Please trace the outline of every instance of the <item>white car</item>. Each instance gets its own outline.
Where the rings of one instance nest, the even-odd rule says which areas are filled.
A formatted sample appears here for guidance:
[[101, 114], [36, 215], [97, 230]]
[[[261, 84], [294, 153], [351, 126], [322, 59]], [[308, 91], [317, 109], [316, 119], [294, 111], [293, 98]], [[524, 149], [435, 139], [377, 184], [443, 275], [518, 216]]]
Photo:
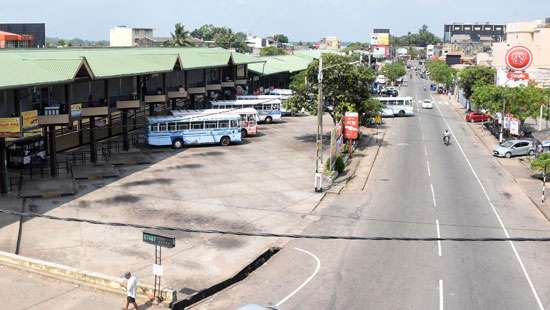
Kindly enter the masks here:
[[433, 104], [431, 100], [427, 99], [426, 99], [422, 101], [422, 108], [425, 109], [431, 109], [433, 108]]

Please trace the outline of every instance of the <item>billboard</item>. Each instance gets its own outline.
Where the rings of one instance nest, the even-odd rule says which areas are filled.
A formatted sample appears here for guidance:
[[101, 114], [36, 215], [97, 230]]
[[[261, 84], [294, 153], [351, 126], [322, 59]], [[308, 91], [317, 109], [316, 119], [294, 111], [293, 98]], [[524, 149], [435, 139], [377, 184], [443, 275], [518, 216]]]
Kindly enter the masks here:
[[382, 45], [389, 46], [390, 44], [390, 40], [389, 38], [390, 34], [388, 33], [374, 33], [370, 35], [372, 36], [371, 37], [370, 41], [371, 45]]
[[9, 118], [0, 118], [0, 137], [19, 137], [21, 133], [21, 119], [18, 117], [11, 117]]

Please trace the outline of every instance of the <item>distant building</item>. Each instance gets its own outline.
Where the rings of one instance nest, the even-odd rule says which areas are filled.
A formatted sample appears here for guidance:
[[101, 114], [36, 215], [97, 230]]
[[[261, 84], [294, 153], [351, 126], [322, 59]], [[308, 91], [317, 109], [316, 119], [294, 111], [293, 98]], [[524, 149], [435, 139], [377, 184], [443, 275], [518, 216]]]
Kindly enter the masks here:
[[110, 29], [110, 47], [149, 47], [161, 45], [162, 41], [161, 40], [157, 41], [154, 37], [152, 28], [135, 28], [124, 26], [118, 26]]
[[[45, 41], [46, 37], [45, 32], [45, 23], [0, 23], [0, 31], [18, 35], [25, 37], [21, 39], [26, 43], [20, 43], [27, 46], [17, 46], [20, 47], [37, 48], [41, 48], [45, 47]], [[30, 37], [30, 41], [28, 40]]]
[[505, 40], [506, 30], [506, 25], [498, 24], [500, 25], [486, 24], [460, 24], [457, 23], [451, 24], [444, 25], [444, 43], [484, 43], [500, 42]]
[[322, 39], [319, 45], [319, 49], [339, 50], [341, 47], [341, 43], [338, 37], [333, 36], [329, 36]]

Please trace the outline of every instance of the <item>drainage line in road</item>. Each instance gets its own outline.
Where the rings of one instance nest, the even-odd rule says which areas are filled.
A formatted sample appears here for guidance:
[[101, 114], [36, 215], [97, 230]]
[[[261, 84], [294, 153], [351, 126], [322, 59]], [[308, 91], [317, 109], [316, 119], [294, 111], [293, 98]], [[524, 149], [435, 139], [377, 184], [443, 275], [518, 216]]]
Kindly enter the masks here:
[[224, 281], [214, 285], [210, 287], [200, 291], [193, 295], [187, 298], [177, 302], [172, 305], [172, 309], [183, 310], [190, 306], [195, 304], [223, 290], [232, 285], [245, 279], [253, 272], [264, 264], [269, 260], [282, 249], [277, 247], [272, 247], [267, 250], [261, 255], [234, 276]]

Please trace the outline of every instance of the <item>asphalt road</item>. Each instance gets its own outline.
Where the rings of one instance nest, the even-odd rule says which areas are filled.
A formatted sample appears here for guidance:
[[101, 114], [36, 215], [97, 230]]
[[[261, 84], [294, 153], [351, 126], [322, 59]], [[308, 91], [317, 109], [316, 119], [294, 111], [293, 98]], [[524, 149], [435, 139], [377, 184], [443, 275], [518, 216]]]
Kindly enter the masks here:
[[[273, 259], [244, 281], [194, 307], [198, 309], [234, 309], [241, 305], [251, 303], [276, 306], [282, 309], [550, 309], [550, 244], [542, 243], [436, 242], [346, 241], [298, 240], [291, 242]], [[310, 217], [318, 219], [304, 233], [371, 236], [440, 237], [471, 237], [550, 236], [550, 225], [514, 182], [511, 177], [476, 139], [462, 119], [447, 102], [437, 102], [432, 110], [418, 109], [415, 117], [388, 120], [389, 129], [365, 191], [329, 197]], [[415, 80], [401, 91], [420, 100], [432, 96], [422, 89], [427, 81]], [[453, 135], [451, 146], [444, 146], [441, 139], [444, 128], [451, 128]]]

